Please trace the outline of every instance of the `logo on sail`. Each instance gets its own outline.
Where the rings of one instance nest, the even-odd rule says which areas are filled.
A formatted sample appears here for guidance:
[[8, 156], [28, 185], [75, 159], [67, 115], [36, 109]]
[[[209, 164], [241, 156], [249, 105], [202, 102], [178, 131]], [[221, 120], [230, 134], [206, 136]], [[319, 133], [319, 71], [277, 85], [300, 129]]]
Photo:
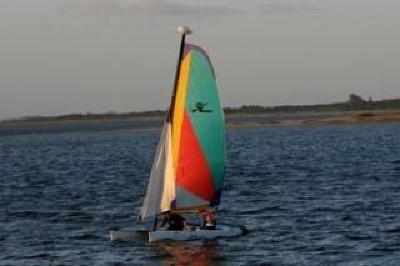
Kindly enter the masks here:
[[196, 112], [212, 112], [212, 110], [205, 109], [206, 105], [208, 104], [204, 102], [196, 102], [194, 106], [195, 107], [191, 109], [191, 112], [195, 113]]

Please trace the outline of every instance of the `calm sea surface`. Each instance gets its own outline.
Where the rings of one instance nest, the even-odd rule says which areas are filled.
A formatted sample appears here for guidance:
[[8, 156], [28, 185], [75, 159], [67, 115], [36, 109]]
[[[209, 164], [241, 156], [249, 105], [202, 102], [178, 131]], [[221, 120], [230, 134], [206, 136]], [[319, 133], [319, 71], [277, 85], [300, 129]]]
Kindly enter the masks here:
[[14, 127], [0, 127], [0, 265], [152, 265], [189, 264], [194, 262], [201, 265], [400, 265], [400, 124], [393, 124], [237, 129], [228, 131], [227, 142], [229, 163], [219, 216], [219, 223], [243, 225], [249, 229], [248, 234], [236, 238], [202, 242], [150, 244], [144, 241], [114, 243], [109, 241], [107, 229], [111, 226], [129, 226], [135, 218], [142, 200], [160, 131], [148, 130], [136, 131], [134, 125], [127, 129], [116, 123], [114, 132], [112, 126], [100, 127], [92, 124], [80, 131], [78, 126], [65, 125], [57, 130], [43, 126], [36, 130]]

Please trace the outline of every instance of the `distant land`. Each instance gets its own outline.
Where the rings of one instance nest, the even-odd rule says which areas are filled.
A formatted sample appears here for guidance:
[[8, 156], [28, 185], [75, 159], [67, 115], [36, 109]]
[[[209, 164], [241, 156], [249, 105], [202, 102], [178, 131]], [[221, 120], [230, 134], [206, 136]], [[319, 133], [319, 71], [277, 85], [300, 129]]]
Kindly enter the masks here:
[[[257, 115], [279, 115], [303, 113], [323, 113], [328, 115], [323, 118], [315, 119], [288, 119], [284, 116], [280, 119], [269, 122], [261, 122], [262, 125], [289, 125], [293, 124], [298, 125], [341, 123], [366, 122], [380, 122], [385, 121], [400, 122], [400, 99], [394, 99], [374, 101], [370, 98], [366, 101], [360, 96], [352, 93], [347, 101], [329, 104], [303, 105], [291, 105], [267, 107], [258, 105], [244, 105], [240, 107], [225, 107], [224, 110], [229, 122], [229, 116], [243, 115], [244, 116], [249, 115], [249, 120], [252, 120], [250, 116]], [[83, 121], [101, 120], [158, 119], [165, 116], [165, 111], [158, 110], [153, 111], [133, 112], [121, 113], [111, 112], [95, 114], [94, 113], [78, 114], [71, 114], [56, 116], [30, 116], [0, 121], [2, 125], [13, 124], [43, 122]], [[234, 126], [240, 124], [252, 125], [252, 121], [240, 120], [246, 122], [236, 123], [230, 123]], [[260, 121], [258, 118], [255, 124], [260, 125]]]

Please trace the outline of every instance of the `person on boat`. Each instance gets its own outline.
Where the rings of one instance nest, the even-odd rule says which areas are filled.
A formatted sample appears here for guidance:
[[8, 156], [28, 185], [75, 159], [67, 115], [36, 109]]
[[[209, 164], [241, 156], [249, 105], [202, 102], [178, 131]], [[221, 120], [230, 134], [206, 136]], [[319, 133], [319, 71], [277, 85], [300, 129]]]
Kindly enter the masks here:
[[180, 215], [176, 213], [172, 213], [169, 211], [165, 213], [163, 222], [161, 223], [161, 227], [166, 226], [168, 223], [168, 227], [167, 230], [174, 231], [180, 231], [184, 230], [185, 226], [185, 218]]
[[208, 230], [215, 230], [216, 228], [216, 218], [214, 214], [209, 210], [205, 209], [203, 209], [199, 211], [200, 216], [202, 216], [203, 220], [203, 224], [202, 228]]

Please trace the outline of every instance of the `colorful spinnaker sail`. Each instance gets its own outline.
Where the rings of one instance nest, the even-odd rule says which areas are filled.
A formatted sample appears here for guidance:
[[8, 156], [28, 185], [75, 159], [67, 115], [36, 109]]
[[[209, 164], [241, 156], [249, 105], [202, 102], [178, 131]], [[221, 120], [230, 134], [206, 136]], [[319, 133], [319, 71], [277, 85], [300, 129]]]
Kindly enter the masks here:
[[169, 113], [165, 122], [153, 165], [145, 198], [140, 214], [141, 218], [153, 216], [166, 211], [182, 211], [215, 206], [219, 204], [224, 177], [226, 160], [225, 137], [225, 127], [224, 114], [220, 102], [219, 93], [214, 70], [206, 52], [198, 46], [184, 43], [183, 37], [183, 47], [178, 65], [178, 77]]

